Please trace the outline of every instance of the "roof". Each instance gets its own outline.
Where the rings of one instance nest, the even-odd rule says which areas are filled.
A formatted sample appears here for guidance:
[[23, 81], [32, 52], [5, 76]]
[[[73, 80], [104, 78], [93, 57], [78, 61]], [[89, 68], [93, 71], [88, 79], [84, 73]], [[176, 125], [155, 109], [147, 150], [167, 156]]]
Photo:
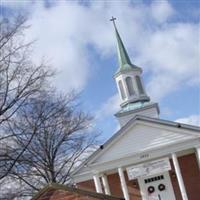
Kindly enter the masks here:
[[83, 199], [82, 197], [86, 197], [88, 200], [88, 197], [91, 197], [92, 199], [103, 200], [125, 200], [122, 198], [116, 197], [99, 193], [94, 192], [80, 189], [70, 186], [63, 185], [54, 183], [50, 183], [52, 184], [48, 185], [39, 191], [32, 199], [32, 200], [36, 200], [43, 197], [43, 196], [49, 192], [53, 193], [51, 192], [62, 191], [67, 192], [66, 195], [69, 195], [70, 199], [73, 199], [72, 196], [74, 193], [74, 198], [77, 199], [77, 195], [81, 197], [81, 199]]
[[119, 67], [117, 72], [115, 73], [118, 74], [122, 72], [125, 72], [135, 70], [141, 70], [141, 68], [137, 67], [138, 66], [132, 64], [129, 57], [125, 47], [120, 36], [116, 26], [114, 22], [114, 24], [115, 32], [117, 41], [117, 45], [118, 57]]
[[97, 150], [84, 162], [78, 167], [73, 171], [72, 176], [78, 173], [79, 170], [83, 168], [82, 167], [86, 166], [87, 164], [88, 163], [98, 156], [100, 152], [104, 149], [114, 140], [122, 134], [133, 124], [139, 121], [147, 122], [157, 124], [168, 126], [176, 128], [179, 128], [194, 131], [191, 133], [195, 135], [194, 136], [200, 137], [200, 127], [191, 125], [184, 124], [182, 123], [165, 120], [157, 118], [153, 118], [140, 115], [137, 115], [129, 121], [118, 131], [108, 140]]

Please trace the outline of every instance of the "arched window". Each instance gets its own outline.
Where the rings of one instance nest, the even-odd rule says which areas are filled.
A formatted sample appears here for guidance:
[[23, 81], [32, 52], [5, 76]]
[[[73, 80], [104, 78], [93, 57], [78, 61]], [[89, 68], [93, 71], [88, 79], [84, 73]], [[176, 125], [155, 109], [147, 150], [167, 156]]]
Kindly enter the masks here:
[[141, 80], [139, 76], [134, 77], [136, 78], [136, 81], [138, 88], [140, 94], [144, 94], [144, 90], [142, 85]]
[[125, 97], [125, 94], [123, 85], [121, 80], [118, 82], [121, 95], [121, 96], [124, 101]]
[[128, 90], [128, 92], [130, 96], [134, 95], [135, 91], [134, 93], [133, 83], [131, 77], [127, 77], [126, 79], [126, 83]]

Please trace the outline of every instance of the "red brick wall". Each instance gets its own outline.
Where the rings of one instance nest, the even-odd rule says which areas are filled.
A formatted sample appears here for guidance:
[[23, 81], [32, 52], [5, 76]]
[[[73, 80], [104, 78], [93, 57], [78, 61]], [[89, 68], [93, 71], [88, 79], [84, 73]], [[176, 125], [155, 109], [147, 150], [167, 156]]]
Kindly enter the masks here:
[[118, 197], [123, 197], [123, 194], [121, 188], [119, 176], [118, 174], [110, 174], [112, 175], [108, 175], [108, 181], [110, 188], [111, 194], [112, 194]]
[[85, 189], [85, 190], [94, 191], [95, 192], [96, 191], [95, 186], [93, 180], [88, 180], [90, 181], [86, 181], [79, 183], [77, 183], [78, 188]]
[[[181, 171], [188, 196], [189, 200], [199, 200], [200, 198], [200, 173], [196, 157], [195, 153], [184, 156], [178, 158], [178, 159]], [[176, 199], [178, 200], [182, 200], [181, 195], [176, 176], [172, 176], [173, 172], [171, 172], [171, 178], [173, 186], [175, 191]], [[174, 168], [172, 164], [172, 166], [174, 172]]]
[[199, 167], [197, 161], [195, 153], [190, 155], [186, 156], [179, 159], [181, 171], [182, 172], [184, 181], [186, 185], [186, 190], [188, 194], [188, 198], [192, 200], [199, 200], [200, 198], [200, 174]]
[[127, 184], [129, 194], [130, 198], [130, 200], [142, 200], [141, 194], [140, 191], [139, 185], [137, 180], [133, 180], [129, 181], [128, 178], [128, 176], [126, 172], [125, 171], [125, 176]]
[[[110, 188], [111, 194], [117, 197], [123, 197], [123, 193], [121, 189], [120, 178], [119, 180], [119, 176], [116, 172], [116, 174], [112, 174], [107, 176]], [[129, 181], [128, 178], [127, 174], [125, 172], [126, 183], [127, 181], [128, 191], [130, 196], [130, 200], [140, 200], [142, 199], [140, 193], [139, 186], [137, 182], [138, 181]], [[82, 182], [77, 184], [79, 188], [88, 190], [93, 191], [95, 191], [95, 188], [93, 180], [89, 180], [89, 181]]]
[[[179, 163], [183, 177], [189, 200], [199, 200], [200, 198], [200, 173], [196, 157], [195, 153], [178, 158]], [[111, 192], [112, 195], [120, 197], [123, 197], [123, 195], [118, 174], [116, 173], [117, 174], [108, 175], [108, 180]], [[137, 181], [129, 181], [127, 177], [127, 174], [125, 172], [125, 176], [127, 184], [130, 197], [131, 200], [140, 200], [142, 199], [140, 194], [139, 187]], [[176, 198], [176, 200], [182, 200], [180, 190], [178, 184], [177, 178], [174, 172], [174, 168], [172, 163], [171, 161], [172, 171], [170, 171], [170, 175], [175, 194]], [[91, 181], [82, 182], [78, 184], [79, 187], [84, 189], [88, 189], [94, 191], [95, 191], [95, 188], [93, 180], [89, 180]]]

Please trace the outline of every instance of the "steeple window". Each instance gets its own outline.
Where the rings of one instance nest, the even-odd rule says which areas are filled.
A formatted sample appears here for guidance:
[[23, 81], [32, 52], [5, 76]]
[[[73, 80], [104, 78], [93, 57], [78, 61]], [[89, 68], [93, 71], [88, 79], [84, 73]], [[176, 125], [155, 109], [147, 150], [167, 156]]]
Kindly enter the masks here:
[[121, 95], [121, 96], [124, 101], [125, 97], [125, 93], [123, 85], [121, 79], [118, 83]]
[[144, 94], [144, 91], [141, 80], [139, 76], [137, 76], [135, 77], [138, 88], [140, 94]]
[[131, 77], [126, 77], [125, 81], [126, 79], [126, 83], [129, 95], [131, 96], [134, 95], [135, 91], [134, 93], [133, 83]]

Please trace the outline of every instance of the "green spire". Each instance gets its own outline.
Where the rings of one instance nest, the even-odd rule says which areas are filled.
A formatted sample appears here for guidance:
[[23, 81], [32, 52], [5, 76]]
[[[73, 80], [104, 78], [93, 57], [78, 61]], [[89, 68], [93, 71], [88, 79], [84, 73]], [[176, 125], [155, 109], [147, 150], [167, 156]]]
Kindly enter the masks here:
[[124, 45], [117, 29], [115, 22], [116, 18], [113, 17], [109, 20], [113, 22], [114, 27], [117, 41], [117, 45], [118, 57], [119, 67], [117, 73], [124, 71], [133, 70], [131, 69], [137, 68], [138, 68], [138, 67], [132, 64], [129, 57]]

